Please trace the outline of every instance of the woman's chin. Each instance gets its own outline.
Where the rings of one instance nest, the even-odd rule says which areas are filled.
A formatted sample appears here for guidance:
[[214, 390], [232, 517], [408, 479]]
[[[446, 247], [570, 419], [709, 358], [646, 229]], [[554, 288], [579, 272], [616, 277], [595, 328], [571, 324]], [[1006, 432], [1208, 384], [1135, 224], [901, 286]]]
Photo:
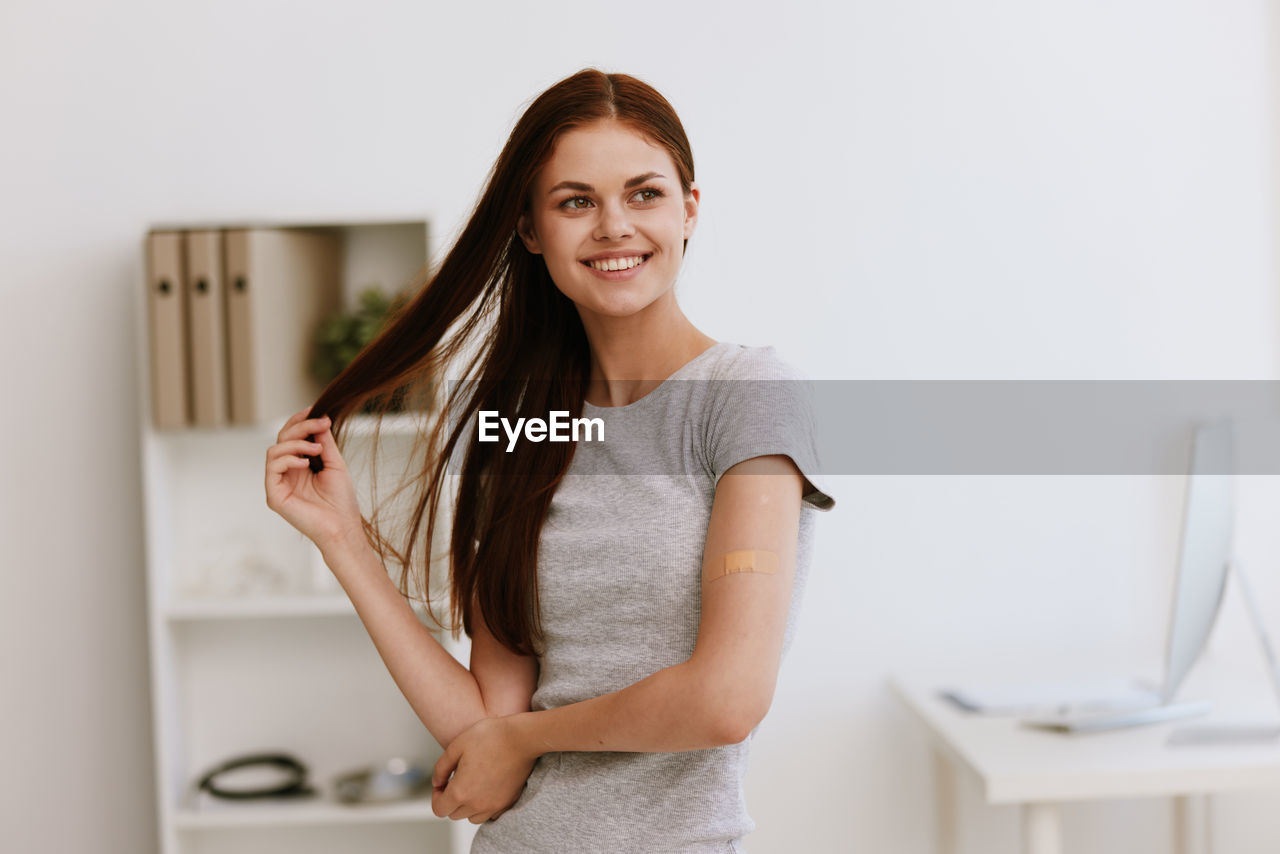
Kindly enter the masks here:
[[600, 317], [623, 318], [636, 315], [653, 306], [658, 299], [658, 295], [617, 294], [612, 298], [602, 299], [598, 297], [579, 304], [579, 308]]

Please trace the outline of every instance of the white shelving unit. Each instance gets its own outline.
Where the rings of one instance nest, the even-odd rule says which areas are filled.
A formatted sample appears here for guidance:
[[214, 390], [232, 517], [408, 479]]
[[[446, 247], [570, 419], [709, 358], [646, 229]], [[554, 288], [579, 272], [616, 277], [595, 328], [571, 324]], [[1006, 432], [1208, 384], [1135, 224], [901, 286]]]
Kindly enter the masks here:
[[[428, 795], [399, 803], [346, 805], [333, 798], [333, 777], [398, 755], [432, 765], [441, 752], [395, 685], [353, 608], [310, 542], [264, 504], [264, 455], [289, 412], [258, 425], [208, 429], [155, 430], [149, 393], [143, 395], [141, 450], [144, 485], [149, 636], [160, 843], [164, 854], [379, 852], [383, 854], [449, 854], [466, 851], [475, 828], [433, 816]], [[406, 283], [428, 260], [425, 221], [330, 226], [344, 231], [344, 289], [348, 299], [376, 280], [389, 292]], [[316, 796], [307, 799], [242, 802], [219, 800], [195, 789], [205, 771], [233, 756], [266, 751], [290, 753], [306, 765]], [[417, 432], [413, 417], [384, 420], [378, 454], [392, 463], [409, 448]], [[363, 497], [368, 498], [367, 479], [360, 475], [360, 446], [368, 444], [368, 429], [352, 429], [347, 459]], [[148, 342], [143, 334], [138, 342], [141, 388], [150, 389]], [[139, 329], [147, 330], [145, 289], [137, 288]], [[379, 467], [378, 488], [385, 495], [395, 470]], [[440, 640], [462, 661], [467, 648], [444, 635]]]

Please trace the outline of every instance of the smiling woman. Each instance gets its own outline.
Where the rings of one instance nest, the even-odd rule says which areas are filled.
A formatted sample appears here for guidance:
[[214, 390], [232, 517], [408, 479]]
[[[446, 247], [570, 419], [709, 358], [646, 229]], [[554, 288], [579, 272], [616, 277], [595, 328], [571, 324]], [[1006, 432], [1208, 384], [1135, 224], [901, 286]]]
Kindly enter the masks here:
[[618, 325], [610, 318], [627, 318], [625, 325], [666, 323], [672, 318], [675, 304], [673, 287], [681, 265], [685, 246], [695, 227], [700, 193], [689, 168], [687, 181], [668, 150], [620, 119], [606, 118], [567, 132], [558, 140], [551, 158], [538, 173], [532, 188], [530, 211], [519, 217], [518, 232], [529, 252], [542, 255], [555, 286], [576, 305], [589, 340], [599, 340]]
[[[586, 69], [540, 94], [518, 122], [461, 237], [412, 303], [331, 383], [311, 409], [289, 418], [267, 456], [267, 504], [315, 542], [353, 602], [388, 669], [426, 727], [446, 749], [434, 772], [433, 810], [480, 824], [472, 852], [638, 851], [735, 852], [753, 826], [741, 793], [749, 743], [770, 705], [781, 661], [790, 643], [810, 558], [814, 509], [830, 509], [834, 500], [817, 486], [811, 410], [798, 376], [771, 349], [714, 341], [680, 311], [674, 288], [701, 201], [688, 140], [671, 105], [650, 86], [630, 76]], [[343, 421], [369, 401], [385, 404], [391, 392], [457, 365], [470, 354], [429, 439], [413, 525], [399, 546], [361, 514], [340, 449]], [[450, 548], [450, 614], [472, 638], [470, 668], [457, 664], [422, 626], [385, 571], [385, 557], [425, 575], [427, 561], [413, 562], [415, 542], [432, 542], [441, 494], [459, 459]], [[566, 423], [599, 424], [600, 439], [515, 442], [514, 435], [550, 414]], [[511, 442], [487, 441], [470, 425], [500, 413]]]

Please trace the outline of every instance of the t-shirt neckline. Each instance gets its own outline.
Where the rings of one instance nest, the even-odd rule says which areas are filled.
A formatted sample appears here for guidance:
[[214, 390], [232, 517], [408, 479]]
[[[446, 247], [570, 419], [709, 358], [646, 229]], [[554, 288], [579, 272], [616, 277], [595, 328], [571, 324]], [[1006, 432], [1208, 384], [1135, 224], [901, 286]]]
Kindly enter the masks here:
[[599, 412], [618, 412], [633, 411], [665, 389], [670, 387], [672, 381], [680, 379], [689, 372], [699, 363], [707, 358], [712, 352], [729, 345], [728, 341], [720, 341], [715, 343], [684, 364], [643, 397], [626, 405], [607, 407], [594, 405], [584, 399], [583, 404], [584, 412], [588, 410]]

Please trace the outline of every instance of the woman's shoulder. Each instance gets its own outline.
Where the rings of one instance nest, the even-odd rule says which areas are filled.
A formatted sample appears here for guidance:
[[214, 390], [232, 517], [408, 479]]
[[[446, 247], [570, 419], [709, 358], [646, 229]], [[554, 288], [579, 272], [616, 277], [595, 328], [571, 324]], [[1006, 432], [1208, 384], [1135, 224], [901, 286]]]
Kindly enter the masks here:
[[821, 481], [815, 442], [814, 400], [811, 385], [802, 373], [772, 345], [755, 346], [725, 344], [708, 370], [711, 376], [720, 381], [710, 383], [705, 442], [709, 471], [714, 481], [736, 463], [757, 456], [782, 454], [790, 456], [808, 481], [803, 497], [806, 505], [821, 510], [831, 509], [835, 502]]
[[717, 357], [709, 361], [705, 368], [705, 378], [717, 380], [795, 380], [802, 379], [800, 372], [771, 345], [752, 346], [731, 342], [720, 342], [717, 346]]

